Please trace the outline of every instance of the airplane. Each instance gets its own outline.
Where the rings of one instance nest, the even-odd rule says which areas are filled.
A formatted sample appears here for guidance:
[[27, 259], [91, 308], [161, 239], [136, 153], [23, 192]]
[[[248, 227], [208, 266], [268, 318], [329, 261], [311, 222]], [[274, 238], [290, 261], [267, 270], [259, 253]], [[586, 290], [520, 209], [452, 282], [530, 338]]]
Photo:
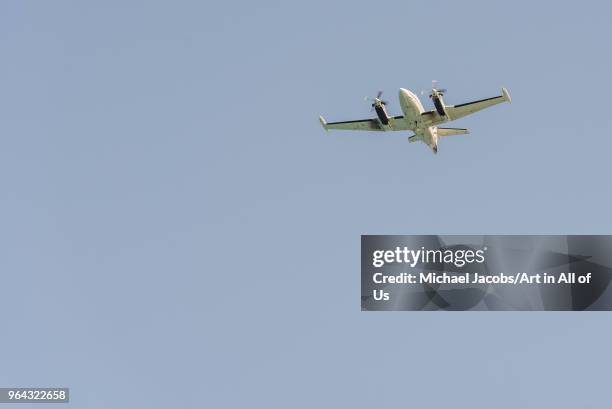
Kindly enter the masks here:
[[319, 119], [325, 130], [333, 129], [342, 130], [380, 131], [399, 131], [408, 130], [415, 133], [407, 139], [411, 142], [421, 141], [430, 147], [436, 155], [438, 151], [438, 142], [440, 138], [452, 135], [468, 134], [469, 130], [462, 128], [448, 128], [438, 127], [438, 125], [461, 118], [481, 110], [503, 102], [511, 103], [511, 98], [507, 88], [502, 88], [502, 95], [461, 104], [457, 105], [446, 105], [443, 99], [446, 89], [438, 89], [434, 80], [429, 96], [434, 104], [435, 109], [426, 111], [417, 95], [407, 89], [399, 88], [399, 100], [401, 109], [404, 115], [396, 116], [389, 116], [386, 109], [387, 102], [381, 99], [382, 91], [379, 91], [376, 97], [372, 99], [372, 107], [376, 114], [377, 118], [337, 122], [327, 122], [321, 115]]

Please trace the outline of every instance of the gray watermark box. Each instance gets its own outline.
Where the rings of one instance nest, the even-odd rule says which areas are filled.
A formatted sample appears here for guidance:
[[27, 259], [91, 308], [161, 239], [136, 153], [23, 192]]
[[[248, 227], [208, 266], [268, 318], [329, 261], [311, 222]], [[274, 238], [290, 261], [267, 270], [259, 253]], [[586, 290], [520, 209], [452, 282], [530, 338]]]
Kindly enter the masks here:
[[612, 311], [612, 236], [608, 235], [362, 235], [361, 240], [361, 310], [366, 311], [555, 311]]
[[30, 388], [0, 388], [0, 403], [69, 403], [69, 388], [38, 388], [32, 387]]

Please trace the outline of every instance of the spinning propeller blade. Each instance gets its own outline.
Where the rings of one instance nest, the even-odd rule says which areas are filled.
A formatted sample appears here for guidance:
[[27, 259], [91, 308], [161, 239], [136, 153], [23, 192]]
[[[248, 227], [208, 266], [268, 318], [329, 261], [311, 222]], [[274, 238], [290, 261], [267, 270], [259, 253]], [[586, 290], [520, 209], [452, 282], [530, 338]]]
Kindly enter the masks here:
[[372, 107], [374, 107], [377, 102], [379, 102], [383, 105], [387, 105], [388, 102], [385, 100], [381, 100], [380, 97], [382, 96], [383, 92], [384, 91], [378, 91], [378, 92], [375, 98], [364, 97], [364, 101], [372, 101]]
[[444, 95], [447, 91], [447, 89], [443, 88], [437, 88], [438, 84], [438, 80], [432, 80], [432, 86], [430, 91], [425, 90], [421, 90], [420, 95], [422, 96], [426, 94], [428, 94], [431, 99], [434, 91], [434, 90], [438, 93]]

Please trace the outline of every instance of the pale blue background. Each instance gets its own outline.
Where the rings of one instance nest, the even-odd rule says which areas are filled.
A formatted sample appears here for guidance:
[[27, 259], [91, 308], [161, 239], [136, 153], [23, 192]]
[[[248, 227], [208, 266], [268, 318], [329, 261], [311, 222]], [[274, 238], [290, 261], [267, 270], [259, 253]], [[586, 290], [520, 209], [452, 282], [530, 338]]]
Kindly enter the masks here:
[[[0, 256], [1, 286], [0, 386], [70, 386], [74, 408], [140, 407], [145, 408], [366, 408], [407, 407], [525, 409], [601, 408], [609, 404], [611, 320], [608, 313], [360, 313], [359, 234], [611, 233], [609, 166], [612, 144], [610, 109], [610, 7], [604, 2], [483, 2], [463, 1], [307, 2], [5, 1], [0, 4]], [[323, 132], [317, 117], [343, 121], [371, 115], [363, 97], [385, 89], [392, 113], [398, 115], [397, 89], [426, 89], [434, 78], [447, 88], [448, 104], [498, 95], [500, 86], [508, 86], [514, 101], [455, 122], [473, 133], [442, 140], [437, 157], [422, 144], [407, 144], [407, 134]]]

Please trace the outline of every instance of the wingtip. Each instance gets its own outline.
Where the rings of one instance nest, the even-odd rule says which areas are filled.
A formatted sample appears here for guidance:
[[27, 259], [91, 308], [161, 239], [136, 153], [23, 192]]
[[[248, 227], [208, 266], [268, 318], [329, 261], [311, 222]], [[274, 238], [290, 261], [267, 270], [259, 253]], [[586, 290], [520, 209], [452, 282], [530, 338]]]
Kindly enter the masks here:
[[326, 131], [328, 130], [327, 123], [323, 116], [319, 116], [319, 119], [321, 124]]
[[511, 97], [507, 89], [508, 88], [502, 87], [502, 93], [505, 100], [509, 103], [511, 103], [512, 102]]

